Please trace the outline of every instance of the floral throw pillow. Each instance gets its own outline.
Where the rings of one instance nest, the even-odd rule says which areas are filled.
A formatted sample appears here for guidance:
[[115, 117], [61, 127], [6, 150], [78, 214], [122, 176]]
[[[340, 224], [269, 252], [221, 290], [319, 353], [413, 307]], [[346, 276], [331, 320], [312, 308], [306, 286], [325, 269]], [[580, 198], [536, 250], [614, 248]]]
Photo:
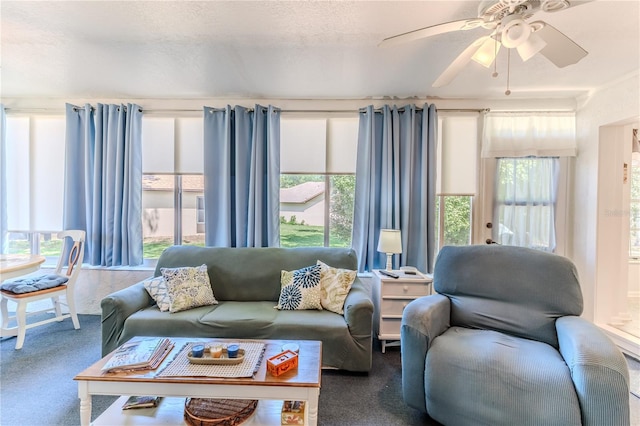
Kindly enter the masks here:
[[321, 304], [324, 309], [340, 314], [344, 313], [343, 309], [345, 300], [357, 275], [357, 271], [345, 269], [334, 268], [318, 260], [317, 265], [321, 267], [320, 281], [321, 297]]
[[198, 267], [166, 268], [161, 268], [161, 272], [166, 281], [167, 289], [170, 301], [170, 306], [169, 311], [172, 313], [183, 311], [197, 307], [210, 305], [219, 303], [214, 296], [207, 271], [207, 266], [204, 264]]
[[170, 301], [169, 297], [165, 278], [162, 276], [158, 276], [144, 280], [143, 284], [149, 295], [153, 298], [161, 312], [169, 311], [170, 305]]
[[297, 270], [291, 271], [281, 271], [281, 292], [278, 304], [276, 308], [282, 310], [293, 310], [322, 309], [320, 298], [320, 273], [321, 269], [319, 265], [314, 265]]

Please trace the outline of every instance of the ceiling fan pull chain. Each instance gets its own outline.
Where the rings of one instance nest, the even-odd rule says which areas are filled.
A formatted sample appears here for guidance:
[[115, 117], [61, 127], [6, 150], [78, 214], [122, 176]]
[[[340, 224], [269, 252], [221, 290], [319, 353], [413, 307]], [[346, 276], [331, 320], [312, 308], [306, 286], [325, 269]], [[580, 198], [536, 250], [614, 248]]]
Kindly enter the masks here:
[[509, 96], [511, 93], [509, 86], [510, 88], [510, 55], [511, 49], [510, 49], [508, 50], [507, 51], [507, 90], [505, 91], [505, 95]]

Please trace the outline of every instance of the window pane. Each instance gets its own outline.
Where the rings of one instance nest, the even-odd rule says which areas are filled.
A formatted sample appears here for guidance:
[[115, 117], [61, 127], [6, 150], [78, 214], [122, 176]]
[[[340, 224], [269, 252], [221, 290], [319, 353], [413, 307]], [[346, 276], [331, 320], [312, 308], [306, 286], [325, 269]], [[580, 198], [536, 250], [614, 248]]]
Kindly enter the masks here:
[[165, 248], [173, 244], [174, 238], [174, 175], [143, 175], [143, 191], [142, 195], [143, 213], [143, 255], [145, 259], [157, 259]]
[[182, 244], [187, 245], [205, 246], [204, 221], [204, 175], [182, 175]]
[[[471, 243], [472, 203], [472, 196], [449, 196], [441, 196], [437, 197], [436, 211], [438, 212], [438, 219], [436, 222], [436, 230], [437, 234], [442, 241], [442, 246], [447, 245], [467, 245]], [[443, 229], [439, 229], [440, 222], [439, 217], [440, 213], [444, 216]], [[442, 208], [440, 208], [440, 203], [443, 203]]]
[[556, 196], [559, 162], [557, 158], [541, 158], [530, 157], [526, 158], [498, 158], [496, 173], [496, 185], [494, 205], [494, 218], [493, 239], [500, 244], [528, 247], [552, 252], [555, 248], [555, 212]]
[[321, 175], [300, 175], [282, 174], [280, 178], [280, 246], [285, 247], [314, 246], [324, 246], [325, 198], [325, 177]]
[[30, 254], [31, 252], [30, 248], [29, 233], [8, 232], [8, 249], [7, 254]]
[[57, 238], [57, 233], [40, 233], [40, 254], [43, 256], [56, 259], [61, 255], [63, 244], [63, 240]]
[[330, 247], [351, 247], [351, 240], [353, 224], [354, 197], [355, 195], [355, 175], [338, 175], [330, 177], [331, 189], [330, 222], [329, 230], [330, 242]]

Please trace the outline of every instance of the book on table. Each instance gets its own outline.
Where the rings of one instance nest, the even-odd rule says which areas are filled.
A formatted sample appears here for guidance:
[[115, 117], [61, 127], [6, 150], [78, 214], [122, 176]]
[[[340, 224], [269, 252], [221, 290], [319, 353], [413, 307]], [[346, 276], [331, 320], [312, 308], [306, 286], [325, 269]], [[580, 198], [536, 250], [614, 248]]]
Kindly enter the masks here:
[[159, 401], [160, 397], [156, 396], [130, 396], [125, 403], [122, 408], [124, 410], [130, 409], [147, 408], [152, 408], [157, 406]]
[[142, 338], [127, 342], [120, 346], [102, 368], [102, 372], [111, 372], [149, 370], [157, 368], [174, 346], [170, 339], [164, 338], [152, 338]]

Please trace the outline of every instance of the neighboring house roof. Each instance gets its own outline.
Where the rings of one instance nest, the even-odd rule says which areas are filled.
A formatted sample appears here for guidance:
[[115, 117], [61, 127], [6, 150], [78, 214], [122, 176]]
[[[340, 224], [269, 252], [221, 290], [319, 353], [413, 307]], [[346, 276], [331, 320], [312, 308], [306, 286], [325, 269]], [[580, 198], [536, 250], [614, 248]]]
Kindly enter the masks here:
[[[143, 192], [144, 190], [153, 191], [173, 191], [174, 187], [174, 175], [143, 175], [142, 186]], [[204, 192], [204, 175], [182, 175], [182, 187], [183, 191], [194, 192]]]
[[[304, 204], [323, 194], [325, 186], [324, 182], [307, 182], [288, 188], [284, 188], [280, 189], [280, 203]], [[142, 185], [144, 191], [173, 191], [174, 185], [174, 175], [144, 175]], [[204, 176], [200, 175], [182, 175], [182, 185], [183, 191], [190, 192], [204, 192]]]
[[324, 182], [307, 182], [288, 188], [284, 188], [280, 189], [280, 203], [287, 203], [304, 204], [324, 193], [325, 186]]

